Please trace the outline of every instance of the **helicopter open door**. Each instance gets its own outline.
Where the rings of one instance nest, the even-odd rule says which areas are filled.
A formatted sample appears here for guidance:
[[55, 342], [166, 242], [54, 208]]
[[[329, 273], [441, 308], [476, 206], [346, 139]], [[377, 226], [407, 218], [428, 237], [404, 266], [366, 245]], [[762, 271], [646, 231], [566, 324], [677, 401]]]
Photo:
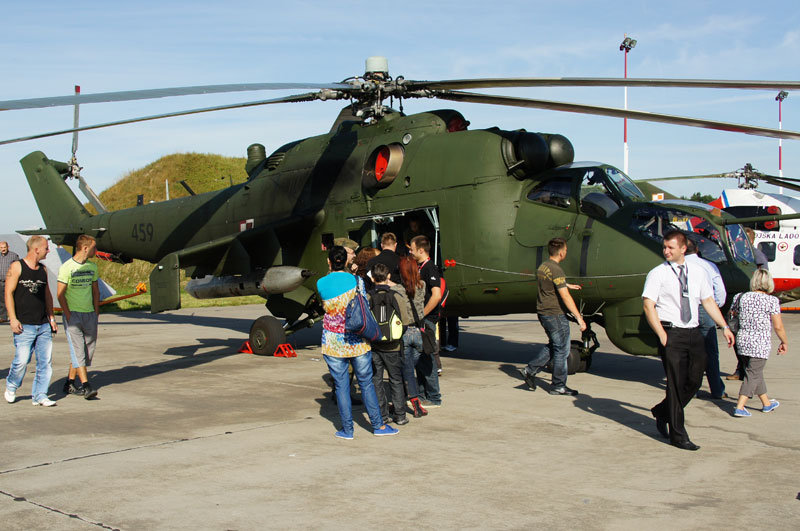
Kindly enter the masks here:
[[415, 220], [420, 223], [421, 233], [428, 235], [431, 241], [431, 257], [436, 265], [441, 265], [441, 230], [438, 211], [437, 207], [431, 206], [351, 217], [347, 219], [357, 227], [348, 234], [350, 238], [362, 245], [370, 245], [379, 249], [381, 235], [386, 232], [392, 232], [398, 237], [398, 254], [407, 254], [400, 248], [406, 237], [414, 233], [409, 231], [410, 224]]
[[573, 194], [574, 180], [570, 174], [561, 175], [555, 174], [552, 178], [537, 182], [531, 187], [524, 188], [519, 203], [514, 229], [514, 236], [517, 242], [526, 247], [545, 247], [550, 239], [560, 237], [567, 240], [572, 236], [577, 215], [577, 205]]

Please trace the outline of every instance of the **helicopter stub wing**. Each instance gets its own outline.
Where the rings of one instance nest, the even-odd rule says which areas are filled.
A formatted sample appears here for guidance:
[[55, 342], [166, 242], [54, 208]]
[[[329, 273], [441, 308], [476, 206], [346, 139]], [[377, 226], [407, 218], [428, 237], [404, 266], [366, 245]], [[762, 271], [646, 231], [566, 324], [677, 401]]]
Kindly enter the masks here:
[[167, 254], [156, 265], [150, 275], [151, 301], [151, 312], [153, 313], [180, 308], [180, 270], [185, 269], [188, 277], [199, 278], [208, 276], [219, 277], [235, 277], [244, 276], [275, 265], [298, 265], [305, 246], [305, 239], [300, 236], [310, 225], [307, 217], [292, 217], [245, 230]]

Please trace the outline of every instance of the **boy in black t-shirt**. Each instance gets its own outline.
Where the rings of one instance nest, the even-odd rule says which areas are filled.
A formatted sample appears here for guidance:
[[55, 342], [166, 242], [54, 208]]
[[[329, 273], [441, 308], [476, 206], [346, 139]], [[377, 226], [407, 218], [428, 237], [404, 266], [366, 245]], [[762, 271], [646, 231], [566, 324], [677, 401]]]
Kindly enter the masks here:
[[440, 304], [442, 298], [441, 279], [438, 267], [430, 259], [430, 241], [426, 236], [420, 235], [412, 238], [409, 253], [419, 264], [421, 280], [426, 284], [424, 314], [423, 319], [425, 329], [422, 334], [430, 334], [435, 351], [429, 355], [423, 355], [417, 368], [421, 372], [420, 387], [423, 405], [428, 408], [441, 406], [441, 397], [437, 367], [435, 361], [435, 356], [438, 352], [438, 343], [435, 336], [439, 318]]

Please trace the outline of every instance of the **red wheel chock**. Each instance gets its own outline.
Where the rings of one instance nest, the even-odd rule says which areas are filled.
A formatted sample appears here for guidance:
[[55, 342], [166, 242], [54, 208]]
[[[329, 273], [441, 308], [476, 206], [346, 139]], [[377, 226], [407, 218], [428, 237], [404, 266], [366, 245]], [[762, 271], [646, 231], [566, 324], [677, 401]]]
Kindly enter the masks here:
[[238, 351], [238, 353], [244, 353], [253, 354], [253, 351], [250, 344], [249, 340], [244, 342]]
[[276, 349], [273, 355], [275, 357], [283, 357], [288, 358], [293, 357], [297, 357], [296, 352], [290, 343], [285, 343], [279, 345]]

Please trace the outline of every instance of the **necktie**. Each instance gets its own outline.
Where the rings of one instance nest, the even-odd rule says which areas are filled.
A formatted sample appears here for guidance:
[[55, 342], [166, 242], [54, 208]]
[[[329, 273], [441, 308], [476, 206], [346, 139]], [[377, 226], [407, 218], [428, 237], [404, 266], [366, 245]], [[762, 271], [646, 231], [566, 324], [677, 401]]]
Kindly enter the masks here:
[[679, 265], [679, 281], [681, 294], [680, 305], [680, 315], [682, 323], [690, 322], [691, 316], [690, 304], [688, 296], [688, 282], [685, 265]]

